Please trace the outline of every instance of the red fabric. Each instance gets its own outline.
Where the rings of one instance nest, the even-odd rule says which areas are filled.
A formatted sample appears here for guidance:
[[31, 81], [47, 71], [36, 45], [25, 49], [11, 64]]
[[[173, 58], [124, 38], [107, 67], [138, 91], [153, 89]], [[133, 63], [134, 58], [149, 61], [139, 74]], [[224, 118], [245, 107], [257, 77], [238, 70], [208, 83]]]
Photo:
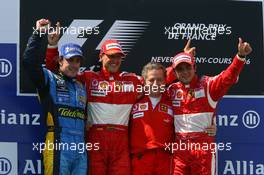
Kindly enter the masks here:
[[130, 175], [131, 170], [130, 169], [130, 162], [128, 146], [128, 130], [121, 127], [115, 130], [114, 126], [108, 128], [104, 126], [100, 127], [101, 126], [93, 126], [86, 135], [88, 135], [87, 139], [88, 143], [93, 143], [91, 144], [99, 143], [99, 150], [93, 150], [88, 152], [89, 161], [88, 165], [89, 175]]
[[166, 85], [169, 85], [177, 80], [177, 77], [175, 73], [173, 68], [171, 66], [166, 68], [167, 74], [166, 81]]
[[122, 56], [125, 56], [125, 54], [122, 49], [121, 46], [117, 40], [107, 40], [102, 44], [100, 52], [100, 55], [104, 53], [107, 54], [111, 55], [114, 54], [122, 54]]
[[164, 95], [154, 109], [152, 109], [152, 105], [150, 100], [148, 96], [146, 96], [134, 105], [131, 113], [130, 124], [130, 149], [131, 153], [143, 152], [149, 149], [158, 148], [165, 148], [165, 143], [167, 144], [173, 142], [174, 131], [173, 118], [172, 109], [171, 104]]
[[211, 95], [213, 99], [214, 100], [216, 101], [223, 97], [231, 86], [237, 82], [238, 80], [239, 75], [243, 68], [245, 64], [245, 62], [238, 59], [237, 56], [235, 56], [232, 63], [227, 69], [216, 76], [211, 80], [209, 90]]
[[[184, 85], [180, 82], [171, 84], [168, 89], [168, 93], [172, 102], [175, 122], [174, 120], [176, 135], [176, 143], [187, 138], [187, 140], [195, 138], [199, 140], [192, 141], [190, 142], [199, 143], [206, 143], [210, 144], [212, 142], [212, 138], [206, 134], [204, 134], [204, 128], [213, 124], [214, 116], [217, 102], [219, 101], [232, 85], [236, 82], [241, 71], [244, 65], [244, 61], [240, 61], [236, 56], [230, 66], [220, 74], [213, 77], [204, 76], [199, 79], [196, 75], [189, 85]], [[211, 174], [211, 162], [212, 156], [211, 151], [201, 150], [196, 151], [190, 150], [185, 150], [183, 151], [179, 150], [174, 153], [174, 158], [175, 166], [174, 175], [203, 174], [201, 175]], [[201, 118], [194, 119], [198, 117]]]
[[192, 67], [195, 63], [195, 60], [193, 56], [193, 55], [183, 52], [182, 52], [178, 54], [173, 57], [172, 67], [174, 68], [178, 67], [176, 66], [183, 62], [185, 62], [192, 65]]
[[59, 53], [58, 52], [58, 48], [47, 48], [46, 53], [46, 68], [53, 72], [59, 71], [58, 70], [58, 61], [57, 61]]
[[153, 150], [149, 150], [141, 154], [134, 154], [132, 157], [132, 175], [171, 175], [172, 173], [172, 167], [173, 169], [172, 162], [173, 164], [172, 155], [168, 152], [163, 151], [165, 150], [159, 149], [151, 149]]
[[[89, 142], [96, 143], [96, 142], [100, 143], [100, 151], [92, 151], [88, 153], [89, 155], [90, 169], [89, 167], [90, 175], [129, 175], [130, 171], [130, 163], [128, 145], [128, 133], [126, 132], [111, 130], [99, 130], [98, 129], [89, 131]], [[116, 105], [132, 105], [136, 102], [138, 93], [136, 91], [128, 92], [116, 92], [112, 91], [107, 93], [107, 95], [98, 96], [94, 93], [101, 91], [97, 88], [102, 84], [108, 84], [108, 86], [114, 87], [114, 83], [122, 85], [131, 85], [137, 88], [137, 85], [141, 84], [138, 78], [133, 74], [123, 73], [110, 74], [102, 69], [100, 72], [85, 71], [79, 78], [86, 84], [88, 100], [88, 106], [90, 102], [91, 103], [99, 103], [113, 105], [107, 112], [111, 114], [116, 113], [115, 117], [123, 116], [125, 115], [116, 109]], [[100, 110], [90, 108], [91, 113], [100, 116], [104, 115], [105, 111], [104, 109]], [[92, 119], [92, 124], [96, 119], [88, 114], [88, 118]], [[91, 128], [96, 128], [97, 126], [96, 124]], [[129, 112], [127, 117], [126, 115], [127, 120], [129, 117]], [[101, 121], [103, 126], [104, 122], [105, 121]], [[115, 125], [113, 126], [117, 127], [120, 125]]]
[[[57, 59], [59, 54], [58, 52], [58, 48], [47, 48], [46, 53], [46, 66], [49, 70], [53, 71], [53, 72], [58, 70], [57, 62], [56, 59]], [[169, 85], [174, 82], [177, 78], [172, 67], [171, 66], [166, 68], [167, 72], [166, 83], [166, 85]], [[84, 75], [80, 75], [79, 78], [79, 80], [83, 80], [84, 83], [85, 79], [84, 81], [85, 78]], [[144, 84], [144, 80], [143, 78], [138, 76], [141, 82], [141, 84]]]
[[[103, 70], [99, 72], [85, 71], [83, 74], [76, 78], [78, 78], [78, 79], [86, 84], [87, 93], [89, 101], [90, 102], [99, 102], [113, 104], [133, 104], [135, 103], [137, 99], [138, 93], [136, 89], [138, 85], [142, 85], [140, 80], [135, 74], [129, 73], [122, 73], [110, 74], [107, 72]], [[99, 91], [99, 87], [101, 83], [103, 84], [107, 84], [109, 87], [110, 85], [113, 90], [116, 84], [124, 85], [133, 85], [135, 89], [134, 91], [128, 92], [119, 92], [109, 91], [107, 95], [108, 96], [93, 96], [92, 91]]]
[[[174, 175], [192, 175], [196, 174], [203, 175], [212, 175], [216, 174], [216, 157], [215, 151], [214, 149], [210, 149], [210, 145], [207, 150], [205, 146], [204, 145], [204, 149], [197, 149], [193, 146], [192, 149], [184, 149], [183, 150], [184, 146], [182, 146], [182, 150], [178, 149], [174, 152], [173, 156], [174, 166]], [[189, 145], [193, 144], [193, 145], [199, 145], [197, 144], [203, 145], [207, 144], [209, 145], [214, 142], [212, 136], [211, 138], [203, 137], [205, 138], [200, 138], [196, 140], [194, 139], [190, 139], [186, 140], [178, 139], [176, 140], [175, 144], [178, 144], [178, 147], [181, 144]], [[212, 145], [211, 148], [214, 148], [214, 145]]]
[[[179, 114], [188, 114], [204, 112], [213, 112], [216, 110], [211, 107], [209, 103], [208, 104], [207, 88], [209, 88], [209, 94], [212, 99], [216, 102], [222, 98], [223, 96], [233, 84], [237, 81], [239, 74], [244, 66], [244, 62], [239, 60], [235, 57], [231, 65], [224, 71], [218, 75], [212, 77], [204, 76], [199, 79], [196, 75], [192, 81], [189, 85], [184, 85], [180, 82], [175, 83], [171, 84], [168, 89], [168, 93], [170, 97], [173, 102], [174, 113]], [[195, 93], [200, 90], [203, 90], [205, 96], [201, 97], [195, 97]], [[177, 101], [177, 106], [176, 104]]]
[[[178, 115], [181, 114], [189, 114], [205, 112], [214, 112], [215, 109], [211, 107], [209, 103], [208, 104], [207, 88], [207, 84], [210, 78], [206, 76], [201, 77], [199, 80], [197, 76], [195, 76], [189, 86], [187, 86], [181, 83], [180, 82], [171, 84], [171, 85], [168, 89], [170, 98], [173, 102], [173, 107], [174, 113]], [[204, 92], [204, 96], [199, 98], [195, 97], [195, 93], [201, 90]], [[175, 104], [178, 103], [180, 104]]]

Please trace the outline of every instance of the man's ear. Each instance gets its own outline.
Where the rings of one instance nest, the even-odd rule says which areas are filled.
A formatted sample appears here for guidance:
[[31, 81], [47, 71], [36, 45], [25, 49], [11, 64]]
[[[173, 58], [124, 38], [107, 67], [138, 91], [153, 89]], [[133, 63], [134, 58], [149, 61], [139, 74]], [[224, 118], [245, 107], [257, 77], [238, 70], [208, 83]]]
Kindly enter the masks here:
[[63, 63], [63, 57], [59, 57], [58, 60], [59, 67], [61, 67]]
[[104, 54], [100, 54], [99, 57], [99, 59], [100, 57], [99, 62], [102, 62], [102, 58]]

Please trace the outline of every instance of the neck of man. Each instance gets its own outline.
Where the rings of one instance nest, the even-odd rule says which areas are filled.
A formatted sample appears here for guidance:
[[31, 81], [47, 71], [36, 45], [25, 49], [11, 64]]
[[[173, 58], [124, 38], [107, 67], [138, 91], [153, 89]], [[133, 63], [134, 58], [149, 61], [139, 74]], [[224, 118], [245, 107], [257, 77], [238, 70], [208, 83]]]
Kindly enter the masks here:
[[150, 92], [149, 97], [156, 98], [160, 98], [162, 94], [160, 93], [151, 93]]

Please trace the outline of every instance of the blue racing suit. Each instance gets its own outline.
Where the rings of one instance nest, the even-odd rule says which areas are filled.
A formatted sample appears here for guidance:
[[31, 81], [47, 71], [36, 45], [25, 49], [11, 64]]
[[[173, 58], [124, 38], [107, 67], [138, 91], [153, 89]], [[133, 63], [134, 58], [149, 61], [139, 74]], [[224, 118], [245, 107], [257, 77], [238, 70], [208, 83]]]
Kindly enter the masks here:
[[72, 175], [87, 175], [87, 153], [84, 138], [85, 122], [86, 116], [85, 118], [86, 93], [84, 85], [79, 82], [75, 79], [68, 78], [60, 73], [56, 74], [41, 66], [40, 53], [42, 37], [34, 33], [30, 38], [26, 49], [24, 53], [23, 65], [33, 83], [37, 89], [40, 102], [43, 107], [46, 119], [46, 123], [48, 130], [46, 135], [45, 148], [43, 152], [44, 173], [49, 175], [53, 174]]

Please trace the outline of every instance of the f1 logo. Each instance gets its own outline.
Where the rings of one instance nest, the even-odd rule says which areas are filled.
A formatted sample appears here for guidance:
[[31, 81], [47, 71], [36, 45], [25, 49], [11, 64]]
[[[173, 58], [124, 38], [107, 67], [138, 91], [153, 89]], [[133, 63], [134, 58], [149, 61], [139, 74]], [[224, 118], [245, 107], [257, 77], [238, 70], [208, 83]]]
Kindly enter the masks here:
[[0, 59], [0, 77], [6, 77], [10, 75], [12, 71], [12, 65], [10, 61], [6, 59]]
[[[96, 48], [96, 50], [100, 50], [101, 47], [105, 40], [112, 39], [118, 40], [124, 51], [124, 52], [128, 53], [132, 48], [136, 42], [142, 35], [149, 25], [150, 22], [142, 21], [134, 21], [116, 20], [111, 27], [107, 32]], [[72, 28], [76, 29], [81, 28], [88, 28], [86, 27], [93, 28], [97, 27], [104, 21], [102, 20], [83, 20], [77, 19], [72, 21], [72, 22], [68, 28]], [[62, 35], [62, 36], [58, 44], [59, 47], [64, 44], [70, 41], [74, 43], [78, 44], [81, 46], [85, 43], [88, 38], [78, 37], [79, 36], [78, 32], [70, 35], [66, 34]], [[97, 34], [101, 32], [99, 31], [98, 30]]]
[[10, 172], [12, 168], [12, 164], [11, 163], [7, 158], [1, 157], [0, 158], [0, 175], [8, 175]]

